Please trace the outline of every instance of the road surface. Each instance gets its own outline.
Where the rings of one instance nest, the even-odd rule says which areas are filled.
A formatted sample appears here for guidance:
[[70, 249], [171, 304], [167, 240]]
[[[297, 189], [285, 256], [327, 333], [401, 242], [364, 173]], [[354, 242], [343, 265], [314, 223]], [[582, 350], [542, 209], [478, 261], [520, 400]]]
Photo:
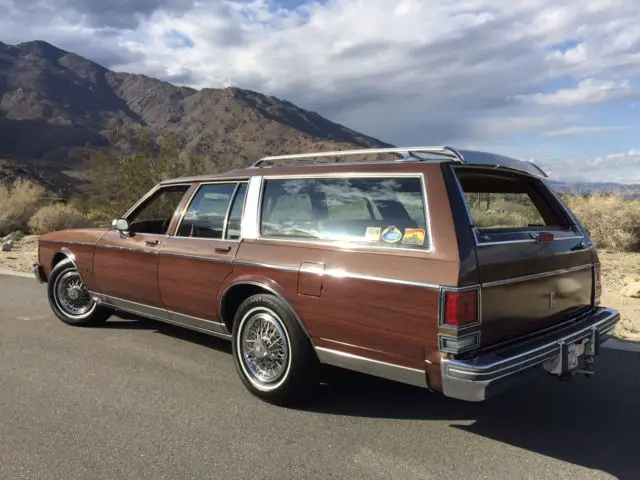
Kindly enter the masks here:
[[302, 411], [270, 406], [249, 395], [235, 375], [229, 343], [151, 321], [115, 320], [100, 328], [75, 328], [64, 325], [50, 313], [43, 286], [28, 278], [0, 277], [0, 479], [255, 479], [448, 479], [475, 478], [528, 479], [555, 478], [578, 479], [601, 478], [639, 479], [640, 471], [640, 353], [606, 349], [596, 362], [596, 375], [591, 379], [578, 378], [564, 384], [541, 373], [531, 384], [489, 402], [474, 404], [454, 401], [407, 386], [341, 371], [332, 371], [316, 402]]

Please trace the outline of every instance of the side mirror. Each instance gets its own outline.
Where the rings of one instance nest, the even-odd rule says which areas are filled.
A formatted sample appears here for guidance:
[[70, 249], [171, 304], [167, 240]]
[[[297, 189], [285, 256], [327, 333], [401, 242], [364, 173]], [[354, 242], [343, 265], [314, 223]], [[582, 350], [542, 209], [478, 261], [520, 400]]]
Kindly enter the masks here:
[[129, 225], [126, 219], [114, 219], [112, 222], [112, 227], [119, 231], [122, 237], [128, 236], [129, 229]]

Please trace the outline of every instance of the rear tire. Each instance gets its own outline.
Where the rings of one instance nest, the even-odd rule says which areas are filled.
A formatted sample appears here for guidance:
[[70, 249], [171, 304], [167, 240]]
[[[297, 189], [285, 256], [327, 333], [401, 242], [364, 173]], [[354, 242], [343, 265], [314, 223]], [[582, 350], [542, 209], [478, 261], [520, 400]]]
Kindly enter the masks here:
[[112, 310], [97, 304], [91, 297], [84, 284], [74, 264], [69, 258], [58, 263], [52, 270], [47, 286], [49, 303], [55, 315], [64, 323], [75, 326], [92, 326], [104, 323], [112, 314]]
[[317, 375], [319, 362], [310, 341], [287, 305], [274, 294], [257, 294], [246, 299], [239, 307], [234, 319], [232, 340], [234, 364], [244, 386], [255, 396], [270, 403], [285, 406], [293, 406], [309, 399], [319, 384]]

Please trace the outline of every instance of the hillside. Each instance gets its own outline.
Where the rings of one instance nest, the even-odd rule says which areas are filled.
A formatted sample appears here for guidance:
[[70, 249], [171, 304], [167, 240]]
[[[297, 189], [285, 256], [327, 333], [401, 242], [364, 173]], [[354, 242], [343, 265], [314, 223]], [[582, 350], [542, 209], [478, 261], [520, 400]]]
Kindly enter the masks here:
[[83, 146], [107, 146], [106, 131], [123, 124], [142, 125], [153, 134], [174, 133], [183, 143], [185, 152], [202, 154], [213, 160], [215, 166], [226, 169], [244, 164], [262, 155], [325, 148], [364, 146], [388, 146], [383, 142], [330, 121], [315, 113], [298, 107], [289, 102], [255, 92], [236, 88], [198, 90], [177, 86], [142, 75], [114, 72], [84, 58], [41, 41], [35, 41], [12, 46], [0, 43], [0, 157], [19, 165], [13, 168], [33, 167], [51, 177], [77, 167], [77, 161], [71, 153]]

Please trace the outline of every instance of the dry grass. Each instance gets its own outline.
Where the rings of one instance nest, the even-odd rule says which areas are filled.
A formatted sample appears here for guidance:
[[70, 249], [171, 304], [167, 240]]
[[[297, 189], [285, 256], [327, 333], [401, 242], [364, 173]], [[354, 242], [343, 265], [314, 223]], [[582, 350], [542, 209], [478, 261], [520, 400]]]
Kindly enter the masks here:
[[36, 235], [41, 235], [50, 232], [69, 229], [89, 227], [91, 223], [80, 211], [71, 206], [63, 204], [52, 204], [42, 208], [32, 216], [28, 223], [29, 231]]
[[640, 200], [625, 200], [622, 196], [595, 194], [589, 197], [573, 196], [567, 196], [567, 203], [590, 232], [591, 237], [597, 243], [598, 247], [618, 251], [632, 251], [640, 246]]
[[31, 218], [37, 211], [41, 205], [45, 191], [42, 188], [34, 184], [19, 180], [11, 187], [4, 185], [0, 185], [0, 236], [4, 236], [15, 231], [27, 231], [28, 223]]

